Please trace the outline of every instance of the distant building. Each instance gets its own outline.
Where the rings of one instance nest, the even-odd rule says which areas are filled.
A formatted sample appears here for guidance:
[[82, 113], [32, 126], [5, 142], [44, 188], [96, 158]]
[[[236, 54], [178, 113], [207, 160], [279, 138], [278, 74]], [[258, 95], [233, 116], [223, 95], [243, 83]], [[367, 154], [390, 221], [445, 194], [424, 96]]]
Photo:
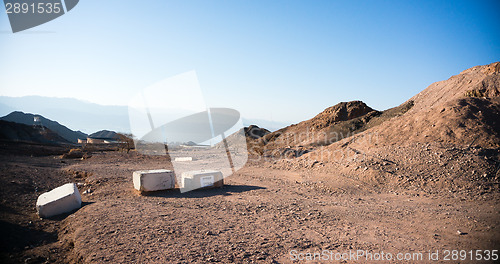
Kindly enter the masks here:
[[43, 130], [41, 131], [45, 130], [44, 126], [43, 126], [41, 117], [39, 116], [34, 116], [33, 121], [33, 128]]
[[87, 138], [87, 143], [90, 144], [104, 144], [105, 142], [105, 140], [104, 139], [92, 138], [88, 137], [90, 138]]

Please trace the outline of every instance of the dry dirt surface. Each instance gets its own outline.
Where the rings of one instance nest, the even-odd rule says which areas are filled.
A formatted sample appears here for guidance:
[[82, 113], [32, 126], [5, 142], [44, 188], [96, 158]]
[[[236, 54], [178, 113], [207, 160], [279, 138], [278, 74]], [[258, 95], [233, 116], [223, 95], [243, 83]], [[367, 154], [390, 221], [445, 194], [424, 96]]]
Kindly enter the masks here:
[[[144, 156], [139, 154], [113, 151], [97, 153], [87, 160], [68, 160], [61, 164], [60, 156], [14, 156], [4, 152], [0, 157], [2, 161], [2, 215], [2, 263], [43, 263], [47, 262], [72, 263], [201, 263], [212, 262], [235, 263], [289, 263], [294, 258], [307, 257], [298, 253], [330, 252], [334, 254], [360, 250], [375, 253], [420, 253], [426, 258], [429, 251], [458, 250], [499, 249], [499, 216], [498, 197], [471, 199], [414, 191], [392, 192], [334, 173], [323, 173], [312, 170], [291, 171], [268, 168], [272, 161], [264, 162], [254, 159], [235, 175], [227, 178], [223, 188], [195, 191], [183, 194], [176, 190], [153, 193], [146, 196], [139, 195], [133, 188], [131, 179], [133, 171], [142, 169], [169, 168], [169, 160], [163, 156]], [[34, 207], [37, 194], [67, 182], [79, 182], [84, 204], [78, 211], [52, 219], [38, 219]], [[362, 257], [357, 262], [366, 262]]]

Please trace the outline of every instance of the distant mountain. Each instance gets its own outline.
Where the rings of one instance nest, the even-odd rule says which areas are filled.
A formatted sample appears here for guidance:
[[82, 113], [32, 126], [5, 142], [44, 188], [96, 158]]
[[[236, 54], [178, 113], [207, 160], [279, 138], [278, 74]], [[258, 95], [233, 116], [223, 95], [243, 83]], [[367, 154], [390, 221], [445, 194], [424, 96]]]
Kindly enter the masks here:
[[[86, 133], [90, 133], [105, 129], [120, 132], [130, 133], [130, 127], [127, 106], [108, 106], [87, 102], [72, 98], [62, 98], [35, 96], [14, 97], [0, 96], [0, 116], [6, 115], [14, 111], [19, 111], [39, 114], [66, 125], [70, 129], [82, 131]], [[272, 132], [288, 125], [287, 123], [258, 119], [251, 119], [241, 118], [245, 127], [254, 124], [267, 128]]]
[[249, 127], [253, 125], [259, 126], [260, 127], [264, 127], [270, 131], [271, 132], [278, 130], [287, 126], [291, 124], [289, 123], [260, 119], [252, 119], [242, 118], [242, 120], [244, 127]]
[[19, 111], [39, 114], [66, 125], [70, 129], [82, 131], [86, 133], [90, 133], [105, 129], [121, 132], [129, 132], [130, 130], [128, 115], [128, 110], [127, 106], [106, 106], [93, 103], [87, 102], [72, 98], [60, 98], [36, 96], [12, 97], [0, 96], [0, 116], [6, 115], [13, 111]]
[[[3, 116], [11, 112], [15, 111], [16, 110], [12, 107], [8, 105], [1, 103], [0, 104], [0, 116]], [[2, 98], [1, 96], [0, 99]]]
[[42, 116], [37, 114], [38, 115], [16, 111], [11, 113], [6, 116], [0, 118], [0, 120], [8, 121], [26, 125], [33, 126], [35, 117], [39, 117], [39, 121], [37, 123], [53, 131], [66, 140], [73, 143], [77, 143], [78, 139], [86, 139], [88, 135], [80, 131], [74, 131], [59, 123], [46, 118]]
[[11, 122], [0, 120], [0, 140], [17, 141], [32, 142], [39, 143], [50, 144], [71, 143], [66, 140], [51, 130], [47, 128], [35, 127], [27, 125]]

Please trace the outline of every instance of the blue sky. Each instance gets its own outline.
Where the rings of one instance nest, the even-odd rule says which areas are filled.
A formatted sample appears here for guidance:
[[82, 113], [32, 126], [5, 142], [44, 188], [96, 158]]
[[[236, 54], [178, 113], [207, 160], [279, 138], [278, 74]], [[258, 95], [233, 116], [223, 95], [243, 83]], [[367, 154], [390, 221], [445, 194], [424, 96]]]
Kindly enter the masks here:
[[298, 122], [312, 117], [324, 109], [341, 101], [361, 100], [376, 109], [381, 110], [398, 105], [436, 81], [446, 79], [467, 68], [500, 60], [500, 17], [495, 11], [500, 10], [499, 1], [159, 1], [117, 1], [81, 0], [77, 6], [64, 16], [30, 30], [13, 34], [4, 10], [0, 14], [0, 95], [11, 96], [37, 95], [76, 98], [106, 105], [126, 105], [131, 97], [140, 89], [174, 75], [195, 70], [208, 105], [214, 107], [231, 107], [240, 111], [244, 117], [289, 122]]

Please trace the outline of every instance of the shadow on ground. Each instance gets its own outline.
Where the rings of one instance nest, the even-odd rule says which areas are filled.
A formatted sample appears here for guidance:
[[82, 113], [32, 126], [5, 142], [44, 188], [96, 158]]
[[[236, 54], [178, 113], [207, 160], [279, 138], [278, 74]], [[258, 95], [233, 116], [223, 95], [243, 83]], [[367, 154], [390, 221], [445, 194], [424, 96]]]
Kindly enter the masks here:
[[47, 219], [59, 221], [65, 220], [64, 219], [76, 212], [82, 208], [86, 206], [95, 203], [93, 202], [82, 202], [81, 205], [81, 207], [70, 212], [61, 214], [46, 218]]
[[143, 196], [161, 197], [170, 198], [201, 198], [221, 195], [226, 196], [231, 195], [235, 193], [241, 193], [250, 191], [255, 190], [261, 190], [267, 188], [259, 186], [243, 185], [224, 185], [223, 187], [217, 188], [203, 189], [199, 189], [184, 193], [180, 193], [180, 189], [175, 189], [163, 191], [154, 192], [142, 193]]
[[26, 248], [24, 247], [35, 247], [44, 244], [51, 243], [57, 241], [57, 233], [55, 232], [50, 233], [10, 223], [0, 220], [0, 253], [8, 253], [17, 252]]

